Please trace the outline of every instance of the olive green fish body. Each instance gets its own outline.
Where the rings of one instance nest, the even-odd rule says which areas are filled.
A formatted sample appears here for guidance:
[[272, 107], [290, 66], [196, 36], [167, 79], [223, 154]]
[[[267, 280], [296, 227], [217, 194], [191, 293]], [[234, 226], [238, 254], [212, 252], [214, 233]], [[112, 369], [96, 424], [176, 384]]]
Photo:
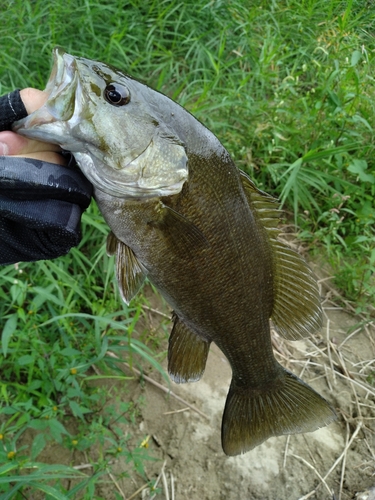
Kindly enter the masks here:
[[[273, 299], [272, 257], [266, 232], [256, 220], [244, 193], [238, 171], [230, 160], [225, 164], [194, 157], [189, 161], [190, 179], [179, 195], [163, 199], [162, 203], [167, 214], [159, 214], [160, 201], [136, 202], [122, 202], [98, 192], [97, 201], [116, 237], [131, 248], [146, 270], [148, 278], [162, 293], [173, 308], [177, 316], [194, 332], [209, 342], [213, 341], [223, 350], [235, 373], [248, 383], [252, 376], [248, 366], [256, 367], [258, 377], [265, 365], [272, 366], [276, 365], [272, 352], [269, 331], [269, 319], [272, 313]], [[172, 209], [200, 231], [201, 235], [184, 238], [184, 232], [189, 230], [183, 223], [174, 237], [163, 224], [163, 218], [169, 216], [168, 209]], [[211, 171], [216, 173], [213, 181]], [[180, 224], [178, 220], [171, 223]]]
[[[169, 373], [176, 382], [197, 381], [203, 373], [210, 342], [215, 342], [229, 360], [233, 373], [233, 378], [223, 419], [222, 439], [224, 451], [231, 456], [249, 450], [271, 436], [313, 430], [334, 418], [334, 413], [325, 401], [309, 387], [281, 366], [274, 357], [271, 343], [269, 319], [272, 315], [274, 303], [274, 274], [276, 266], [268, 233], [257, 219], [244, 191], [239, 172], [230, 161], [220, 163], [210, 155], [206, 159], [190, 155], [190, 178], [180, 194], [162, 200], [151, 200], [144, 204], [120, 202], [99, 192], [97, 198], [100, 208], [117, 239], [129, 246], [144, 267], [145, 273], [174, 309], [175, 326], [171, 334], [169, 349]], [[189, 224], [200, 231], [203, 237], [193, 234], [184, 239], [184, 232], [190, 230]], [[163, 222], [163, 217], [172, 217], [173, 236]], [[187, 226], [169, 213], [170, 208], [188, 221]], [[284, 420], [277, 414], [285, 404]], [[290, 400], [295, 402], [290, 412]]]
[[291, 339], [305, 337], [321, 327], [321, 311], [316, 281], [303, 259], [278, 239], [279, 210], [276, 200], [258, 189], [244, 173], [237, 169], [227, 151], [213, 134], [190, 114], [170, 99], [103, 63], [74, 57], [55, 49], [55, 66], [47, 86], [49, 98], [45, 106], [17, 124], [15, 129], [23, 135], [59, 144], [73, 153], [82, 171], [93, 182], [96, 201], [111, 230], [107, 243], [107, 253], [116, 257], [116, 275], [122, 297], [127, 303], [136, 294], [147, 276], [173, 308], [173, 322], [168, 351], [168, 371], [175, 382], [197, 381], [203, 374], [211, 341], [215, 342], [229, 360], [233, 374], [223, 416], [222, 441], [225, 454], [235, 455], [249, 450], [271, 436], [312, 431], [335, 420], [335, 412], [321, 396], [278, 363], [273, 354], [270, 332], [270, 317], [281, 336]]

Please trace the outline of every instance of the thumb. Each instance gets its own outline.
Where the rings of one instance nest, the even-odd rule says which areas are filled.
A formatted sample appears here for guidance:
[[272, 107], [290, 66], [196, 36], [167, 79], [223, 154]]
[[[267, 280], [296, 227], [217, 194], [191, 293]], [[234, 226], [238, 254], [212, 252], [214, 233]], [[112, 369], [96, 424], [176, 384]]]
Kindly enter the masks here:
[[15, 155], [22, 152], [23, 150], [27, 150], [29, 140], [25, 138], [10, 131], [4, 131], [0, 133], [0, 155]]
[[59, 146], [38, 141], [26, 138], [10, 131], [0, 132], [0, 155], [8, 156], [15, 156], [30, 157], [53, 163], [65, 164], [66, 162], [63, 157], [58, 153], [60, 150]]

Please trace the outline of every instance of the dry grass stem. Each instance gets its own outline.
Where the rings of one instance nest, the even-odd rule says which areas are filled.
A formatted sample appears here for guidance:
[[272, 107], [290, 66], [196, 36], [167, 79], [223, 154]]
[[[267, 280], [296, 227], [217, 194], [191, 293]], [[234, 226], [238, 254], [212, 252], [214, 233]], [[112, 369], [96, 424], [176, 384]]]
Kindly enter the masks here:
[[[341, 341], [336, 343], [331, 331], [332, 321], [326, 314], [326, 322], [325, 335], [318, 345], [311, 339], [307, 339], [305, 351], [300, 345], [289, 344], [287, 340], [274, 342], [280, 357], [290, 354], [292, 359], [288, 360], [289, 364], [300, 367], [300, 377], [311, 371], [317, 375], [310, 378], [309, 383], [325, 377], [329, 389], [332, 393], [344, 382], [348, 392], [348, 405], [352, 400], [353, 408], [346, 414], [342, 409], [342, 416], [346, 424], [346, 435], [344, 448], [339, 456], [323, 477], [318, 471], [314, 460], [304, 458], [296, 454], [289, 454], [290, 442], [288, 436], [285, 447], [283, 461], [283, 465], [285, 469], [288, 455], [292, 456], [302, 462], [314, 472], [320, 481], [318, 486], [303, 496], [298, 500], [306, 500], [317, 495], [317, 491], [322, 484], [329, 493], [330, 498], [335, 498], [334, 493], [330, 486], [333, 480], [327, 481], [332, 472], [341, 464], [340, 479], [336, 500], [345, 500], [344, 488], [349, 470], [348, 466], [350, 449], [360, 433], [361, 429], [364, 433], [364, 441], [372, 459], [375, 460], [375, 451], [370, 438], [369, 442], [365, 434], [372, 429], [365, 426], [365, 422], [372, 422], [375, 418], [373, 400], [375, 391], [371, 384], [367, 382], [368, 375], [375, 365], [375, 360], [372, 355], [370, 359], [354, 362], [355, 351], [347, 342], [357, 335], [364, 332], [364, 326], [358, 327]], [[368, 328], [367, 335], [371, 340], [371, 344], [375, 349], [375, 340]], [[354, 432], [350, 435], [351, 423], [356, 425]], [[304, 359], [296, 359], [296, 351], [300, 353]], [[288, 353], [288, 345], [291, 346], [292, 353]], [[367, 467], [374, 465], [370, 462], [366, 462]]]
[[328, 367], [325, 365], [324, 364], [325, 375], [328, 387], [329, 387], [330, 392], [333, 392], [333, 389], [330, 380], [330, 375]]
[[359, 417], [362, 418], [362, 414], [358, 398], [357, 392], [353, 384], [353, 379], [352, 377], [347, 370], [345, 362], [341, 352], [340, 351], [336, 351], [337, 357], [339, 358], [341, 366], [344, 372], [347, 376], [350, 382], [351, 388], [352, 386], [352, 391], [354, 395], [356, 402], [357, 409]]
[[164, 313], [158, 310], [145, 305], [142, 306], [143, 309], [156, 314], [160, 316], [169, 320], [171, 320], [171, 316]]
[[301, 497], [297, 500], [306, 500], [312, 496], [315, 495], [315, 490], [311, 491], [311, 492], [307, 494], [302, 497]]
[[[375, 451], [369, 444], [367, 440], [367, 438], [366, 437], [364, 441], [370, 454], [371, 455], [374, 462], [373, 467], [375, 466]], [[375, 471], [374, 472], [375, 474]]]
[[375, 327], [375, 323], [373, 322], [370, 323], [364, 327], [364, 328], [372, 346], [375, 348], [375, 335], [370, 333], [370, 326], [374, 331]]
[[330, 276], [317, 280], [318, 285], [320, 285], [320, 284], [330, 280], [335, 279], [335, 276]]
[[375, 359], [370, 359], [372, 360], [367, 360], [361, 361], [357, 363], [353, 364], [353, 367], [355, 367], [363, 365], [359, 372], [360, 373], [364, 370], [369, 368], [372, 364], [375, 364]]
[[148, 486], [148, 484], [145, 484], [142, 486], [129, 497], [128, 498], [127, 500], [131, 500], [135, 498], [138, 494], [145, 490]]
[[373, 390], [367, 385], [361, 383], [339, 372], [336, 372], [337, 375], [342, 378], [346, 380], [359, 387], [365, 391], [373, 396], [375, 396], [375, 390]]
[[185, 407], [187, 408], [183, 408], [178, 410], [168, 412], [164, 412], [163, 415], [169, 415], [183, 412], [191, 410], [190, 409], [189, 407]]
[[301, 372], [299, 373], [299, 377], [302, 378], [307, 368], [311, 361], [311, 360], [310, 356], [303, 365]]
[[362, 331], [362, 327], [359, 328], [355, 330], [349, 335], [345, 338], [337, 348], [340, 349], [342, 348], [345, 343], [353, 337], [353, 336]]
[[286, 464], [287, 458], [289, 445], [290, 439], [290, 437], [292, 436], [288, 435], [286, 441], [285, 449], [284, 451], [283, 468], [287, 467], [286, 466]]
[[[166, 466], [167, 461], [165, 460], [161, 469], [161, 471], [158, 477], [153, 486], [154, 491], [157, 487], [163, 475], [165, 466]], [[154, 494], [150, 499], [150, 500], [154, 500], [154, 499], [156, 496], [156, 494]], [[129, 498], [128, 500], [130, 500]]]
[[[325, 480], [320, 474], [314, 466], [304, 459], [304, 458], [294, 454], [289, 455], [301, 461], [308, 467], [312, 470], [313, 470], [320, 480], [323, 485], [324, 485], [331, 496], [333, 496], [333, 492], [329, 487]], [[302, 497], [298, 500], [304, 500], [310, 497], [312, 492], [311, 492], [306, 496]], [[314, 493], [314, 495], [316, 490], [315, 488]]]
[[[340, 479], [339, 496], [338, 500], [341, 500], [343, 487], [344, 480], [345, 474], [346, 464], [347, 452], [345, 452], [342, 462], [343, 462], [342, 466]], [[347, 445], [348, 445], [350, 429], [349, 424], [350, 423], [346, 422], [346, 441], [345, 450], [349, 449], [348, 448]]]
[[332, 374], [333, 380], [335, 382], [336, 382], [335, 371], [334, 369], [334, 365], [331, 354], [331, 343], [329, 333], [330, 321], [327, 317], [326, 337], [327, 345], [327, 353]]
[[[349, 301], [345, 300], [342, 296], [334, 287], [330, 285], [330, 283], [325, 281], [324, 283], [324, 287], [326, 287], [331, 294], [335, 297], [339, 298], [341, 302], [345, 304], [345, 306], [347, 309], [348, 310], [355, 314], [356, 312], [355, 308], [352, 305]], [[322, 280], [321, 283], [323, 282]]]
[[120, 487], [112, 473], [108, 470], [107, 469], [107, 473], [110, 478], [123, 499], [126, 500], [126, 496], [125, 494]]
[[163, 466], [162, 471], [162, 479], [165, 496], [165, 498], [166, 500], [170, 500], [169, 493], [168, 483], [167, 480], [164, 468]]
[[73, 466], [74, 469], [78, 470], [82, 470], [92, 468], [97, 464], [92, 463], [94, 464], [84, 464]]
[[343, 459], [354, 440], [357, 436], [363, 424], [362, 422], [359, 422], [356, 429], [353, 434], [349, 441], [347, 442], [343, 451], [341, 454], [331, 467], [324, 477], [325, 481], [328, 477], [341, 461]]
[[170, 473], [171, 490], [171, 500], [175, 500], [174, 481], [174, 477], [171, 471]]

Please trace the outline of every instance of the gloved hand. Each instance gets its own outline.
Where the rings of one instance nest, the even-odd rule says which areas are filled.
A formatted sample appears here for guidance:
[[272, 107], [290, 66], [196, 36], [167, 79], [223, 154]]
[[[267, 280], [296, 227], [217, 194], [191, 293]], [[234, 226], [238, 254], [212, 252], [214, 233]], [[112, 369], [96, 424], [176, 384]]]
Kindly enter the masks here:
[[[81, 238], [80, 221], [83, 210], [89, 205], [92, 192], [92, 186], [76, 167], [74, 160], [69, 154], [65, 161], [58, 151], [58, 147], [22, 138], [11, 132], [1, 132], [3, 130], [10, 130], [12, 123], [26, 116], [33, 109], [29, 102], [24, 107], [19, 91], [15, 91], [0, 98], [0, 141], [4, 145], [0, 152], [14, 155], [19, 153], [23, 156], [0, 156], [0, 264], [8, 264], [20, 261], [31, 261], [54, 258], [67, 253], [71, 247], [76, 246]], [[38, 92], [30, 90], [28, 97], [39, 96]], [[66, 164], [52, 163], [46, 159]]]

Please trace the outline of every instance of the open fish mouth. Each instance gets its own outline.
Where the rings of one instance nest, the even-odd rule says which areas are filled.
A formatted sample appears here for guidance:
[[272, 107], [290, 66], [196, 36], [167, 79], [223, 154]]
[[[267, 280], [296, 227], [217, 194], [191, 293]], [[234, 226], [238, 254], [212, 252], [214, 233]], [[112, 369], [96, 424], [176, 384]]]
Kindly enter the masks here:
[[76, 59], [58, 46], [53, 51], [54, 62], [50, 77], [45, 90], [49, 95], [45, 106], [49, 112], [56, 120], [67, 121], [71, 119], [75, 113], [76, 109], [76, 101], [77, 89], [79, 82]]
[[77, 63], [74, 57], [66, 53], [59, 46], [53, 50], [54, 62], [50, 77], [44, 91], [49, 95], [43, 106], [24, 118], [14, 123], [13, 130], [33, 139], [45, 140], [46, 135], [43, 126], [46, 125], [54, 128], [49, 128], [48, 137], [48, 142], [53, 142], [58, 144], [61, 136], [61, 130], [55, 129], [54, 123], [79, 120], [79, 115], [82, 105], [77, 96], [80, 85], [77, 69]]
[[47, 99], [43, 106], [24, 118], [14, 123], [13, 130], [20, 133], [30, 138], [60, 144], [63, 133], [63, 128], [61, 124], [69, 122], [70, 128], [79, 122], [83, 104], [81, 96], [82, 86], [79, 77], [76, 58], [67, 53], [61, 47], [56, 47], [53, 51], [54, 64], [47, 84], [44, 92], [49, 94]]

